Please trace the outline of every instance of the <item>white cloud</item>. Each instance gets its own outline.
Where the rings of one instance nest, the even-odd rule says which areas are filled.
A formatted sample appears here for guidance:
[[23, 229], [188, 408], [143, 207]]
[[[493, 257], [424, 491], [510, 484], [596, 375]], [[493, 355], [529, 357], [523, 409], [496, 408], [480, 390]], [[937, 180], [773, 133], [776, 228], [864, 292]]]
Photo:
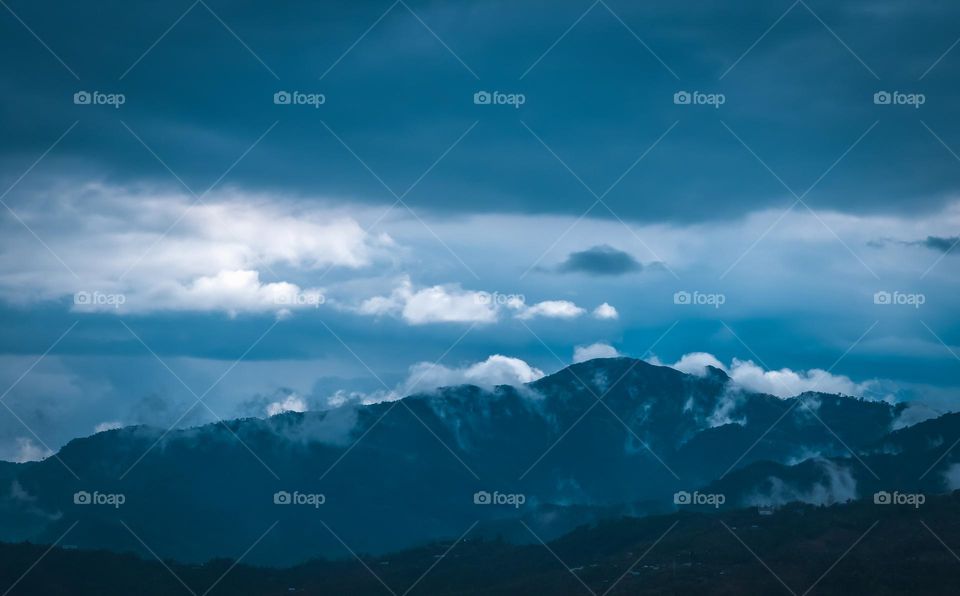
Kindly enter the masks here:
[[[944, 413], [942, 410], [932, 407], [925, 403], [919, 402], [909, 402], [908, 404], [891, 424], [891, 430], [896, 430], [914, 425], [924, 421], [939, 417]], [[884, 400], [892, 403], [896, 403], [896, 395], [892, 399]]]
[[549, 300], [537, 303], [529, 307], [520, 310], [517, 318], [527, 320], [538, 317], [568, 319], [579, 317], [587, 311], [572, 302], [564, 300]]
[[23, 305], [40, 300], [59, 300], [79, 293], [115, 297], [109, 300], [76, 305], [79, 311], [116, 309], [122, 311], [184, 310], [238, 312], [285, 311], [309, 305], [319, 289], [302, 289], [296, 279], [260, 281], [260, 276], [308, 276], [310, 272], [335, 267], [358, 269], [389, 258], [399, 249], [388, 235], [369, 235], [357, 220], [334, 210], [287, 199], [230, 191], [211, 193], [201, 204], [185, 194], [94, 184], [67, 185], [34, 195], [23, 202], [18, 214], [48, 244], [50, 251], [21, 249], [36, 242], [23, 226], [5, 227], [0, 235], [0, 298]]
[[119, 421], [106, 421], [96, 425], [94, 429], [94, 433], [99, 433], [111, 430], [122, 428], [123, 424]]
[[325, 302], [324, 291], [318, 288], [303, 289], [298, 285], [286, 282], [261, 283], [259, 272], [252, 270], [236, 270], [232, 271], [221, 271], [211, 276], [203, 276], [186, 283], [182, 283], [172, 280], [161, 282], [147, 291], [130, 296], [122, 295], [122, 305], [106, 299], [99, 302], [96, 296], [110, 296], [102, 293], [80, 293], [90, 298], [72, 306], [74, 310], [82, 312], [120, 310], [124, 312], [139, 312], [159, 310], [208, 312], [213, 311], [224, 311], [235, 317], [238, 313], [259, 312], [275, 312], [283, 314], [295, 309], [317, 308]]
[[296, 394], [291, 394], [286, 396], [283, 400], [278, 400], [267, 405], [265, 412], [268, 417], [277, 415], [286, 412], [303, 412], [307, 411], [308, 407], [306, 402], [303, 398]]
[[943, 476], [947, 490], [953, 491], [954, 490], [960, 489], [960, 464], [956, 463], [952, 464], [944, 471]]
[[846, 502], [857, 498], [857, 482], [849, 467], [843, 466], [826, 459], [816, 458], [816, 464], [820, 471], [820, 480], [810, 485], [801, 487], [788, 483], [775, 476], [768, 477], [765, 488], [744, 498], [744, 505], [779, 505], [797, 501], [819, 505], [827, 505]]
[[592, 314], [595, 318], [602, 320], [612, 320], [618, 318], [619, 314], [615, 307], [605, 302], [595, 308]]
[[334, 408], [346, 405], [359, 403], [364, 405], [397, 400], [418, 392], [429, 392], [441, 387], [455, 386], [469, 384], [489, 389], [499, 385], [508, 385], [519, 386], [542, 378], [544, 373], [521, 359], [495, 354], [482, 361], [464, 365], [460, 367], [449, 367], [431, 362], [420, 362], [409, 367], [407, 377], [392, 389], [379, 390], [367, 393], [358, 391], [338, 391], [327, 399], [327, 405]]
[[389, 296], [378, 296], [363, 301], [357, 310], [360, 314], [379, 316], [388, 314], [398, 316], [407, 322], [414, 325], [449, 322], [464, 323], [489, 323], [497, 320], [497, 306], [486, 299], [486, 293], [463, 290], [457, 285], [437, 285], [415, 291], [409, 279], [405, 279]]
[[366, 405], [390, 401], [394, 401], [404, 396], [399, 394], [396, 390], [383, 390], [366, 393], [359, 391], [355, 391], [337, 390], [334, 394], [327, 398], [326, 402], [329, 407], [338, 408], [345, 405], [358, 404]]
[[468, 291], [460, 291], [458, 287], [445, 288], [441, 286], [434, 286], [419, 291], [408, 297], [402, 313], [404, 319], [413, 324], [436, 322], [491, 322], [496, 320], [496, 312], [491, 306], [480, 302], [479, 293]]
[[585, 346], [576, 346], [574, 350], [573, 362], [578, 363], [597, 358], [613, 358], [622, 355], [612, 346], [602, 342], [599, 342]]
[[677, 362], [670, 366], [685, 373], [703, 376], [706, 372], [706, 365], [713, 366], [722, 370], [726, 370], [726, 367], [715, 357], [711, 354], [703, 352], [696, 352], [683, 355]]
[[564, 319], [573, 319], [587, 312], [572, 302], [564, 300], [547, 300], [527, 307], [520, 295], [505, 295], [483, 291], [464, 290], [457, 284], [435, 285], [417, 290], [407, 276], [388, 296], [375, 296], [362, 301], [354, 311], [364, 315], [378, 316], [389, 315], [396, 316], [413, 325], [450, 322], [459, 323], [490, 323], [498, 321], [501, 311], [514, 311], [519, 319], [528, 320], [538, 317]]
[[730, 366], [725, 366], [712, 354], [701, 352], [687, 353], [671, 366], [676, 369], [689, 374], [705, 375], [707, 365], [722, 369], [737, 384], [748, 390], [765, 393], [785, 398], [795, 396], [808, 391], [860, 396], [870, 390], [870, 383], [856, 383], [846, 376], [833, 374], [822, 369], [811, 369], [807, 371], [796, 371], [786, 368], [778, 370], [768, 371], [749, 360], [741, 360], [734, 358]]
[[401, 393], [405, 395], [418, 391], [429, 390], [437, 387], [470, 384], [487, 387], [505, 384], [510, 385], [518, 385], [531, 382], [543, 377], [544, 373], [540, 370], [519, 359], [496, 354], [483, 361], [459, 368], [451, 368], [435, 363], [421, 362], [411, 367], [408, 379], [403, 383]]
[[822, 369], [813, 369], [806, 371], [794, 371], [788, 368], [772, 371], [766, 371], [751, 361], [734, 360], [728, 374], [738, 384], [755, 391], [767, 393], [781, 397], [791, 397], [807, 391], [817, 391], [826, 393], [852, 395], [862, 395], [867, 389], [866, 385], [854, 383], [850, 378], [842, 375], [835, 375]]
[[16, 439], [16, 451], [11, 461], [18, 463], [41, 460], [52, 455], [52, 451], [36, 443], [32, 439], [24, 437], [20, 437]]

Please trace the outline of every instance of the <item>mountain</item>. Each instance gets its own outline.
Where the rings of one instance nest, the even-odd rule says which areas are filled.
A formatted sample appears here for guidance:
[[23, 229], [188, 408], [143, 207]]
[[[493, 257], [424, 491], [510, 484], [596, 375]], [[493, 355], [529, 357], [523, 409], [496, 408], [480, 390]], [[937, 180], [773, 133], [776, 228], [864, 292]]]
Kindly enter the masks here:
[[[859, 463], [851, 454], [890, 459], [890, 466], [928, 456], [912, 445], [926, 443], [906, 430], [890, 433], [904, 406], [811, 392], [788, 400], [741, 390], [720, 370], [708, 368], [701, 377], [625, 357], [581, 362], [522, 387], [448, 387], [390, 402], [232, 421], [173, 431], [144, 427], [117, 429], [70, 442], [56, 455], [40, 462], [0, 466], [0, 540], [53, 543], [76, 522], [65, 541], [74, 546], [146, 553], [145, 544], [158, 555], [196, 564], [218, 557], [238, 557], [257, 541], [244, 560], [263, 565], [289, 565], [316, 556], [341, 557], [353, 552], [384, 553], [462, 534], [476, 522], [475, 533], [518, 541], [535, 541], [518, 518], [546, 541], [585, 523], [621, 516], [661, 513], [674, 510], [674, 493], [715, 485], [730, 491], [732, 504], [746, 502], [753, 487], [779, 474], [800, 500], [818, 483], [818, 461], [852, 469]], [[122, 503], [74, 503], [79, 490], [94, 502], [122, 494]], [[939, 470], [933, 475], [942, 493], [948, 489]], [[946, 425], [941, 440], [958, 436]], [[849, 497], [864, 493], [853, 485]]]
[[619, 518], [580, 528], [546, 544], [518, 545], [468, 536], [459, 541], [436, 542], [388, 555], [328, 561], [316, 560], [284, 569], [255, 567], [229, 560], [216, 560], [200, 565], [187, 565], [101, 551], [83, 551], [24, 544], [0, 544], [0, 586], [14, 586], [10, 596], [37, 594], [82, 595], [165, 595], [191, 591], [196, 594], [243, 596], [318, 595], [372, 595], [414, 593], [445, 595], [598, 594], [624, 595], [695, 594], [802, 594], [812, 590], [823, 595], [869, 594], [954, 594], [960, 579], [960, 566], [947, 545], [960, 545], [960, 493], [932, 497], [919, 509], [907, 506], [878, 506], [868, 499], [829, 507], [793, 504], [765, 516], [755, 508], [704, 513], [686, 512], [643, 518]]
[[952, 449], [960, 438], [960, 414], [946, 414], [940, 417], [892, 432], [877, 442], [852, 451], [845, 457], [813, 457], [793, 466], [771, 461], [754, 463], [736, 470], [724, 478], [711, 483], [704, 492], [724, 494], [732, 506], [777, 505], [795, 501], [828, 505], [862, 497], [869, 497], [878, 492], [920, 494], [936, 494], [960, 488], [960, 465], [952, 454]]

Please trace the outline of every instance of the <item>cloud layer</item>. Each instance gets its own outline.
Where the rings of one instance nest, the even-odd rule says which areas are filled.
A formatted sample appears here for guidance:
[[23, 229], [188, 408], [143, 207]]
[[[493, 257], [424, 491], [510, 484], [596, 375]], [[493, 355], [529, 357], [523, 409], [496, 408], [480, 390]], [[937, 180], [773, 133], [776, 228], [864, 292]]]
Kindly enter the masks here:
[[463, 384], [471, 384], [489, 388], [498, 385], [519, 385], [534, 381], [544, 376], [543, 371], [531, 366], [523, 360], [496, 354], [481, 362], [453, 368], [438, 364], [422, 362], [411, 367], [409, 376], [402, 386], [405, 394], [432, 389], [444, 386], [453, 386]]
[[737, 384], [746, 389], [785, 398], [794, 396], [807, 392], [818, 392], [856, 396], [862, 396], [871, 389], [871, 383], [856, 383], [846, 376], [833, 374], [822, 369], [813, 369], [806, 371], [796, 371], [786, 368], [775, 370], [766, 370], [752, 361], [734, 358], [728, 367], [712, 354], [701, 352], [687, 353], [670, 366], [684, 372], [701, 376], [706, 374], [706, 367], [711, 366], [724, 371]]
[[617, 349], [606, 343], [599, 342], [588, 345], [575, 347], [573, 357], [573, 362], [576, 363], [598, 358], [612, 358], [621, 356]]
[[[315, 307], [323, 301], [321, 288], [305, 288], [290, 280], [276, 279], [280, 271], [292, 275], [335, 268], [357, 270], [389, 257], [398, 249], [388, 235], [369, 235], [355, 219], [332, 210], [248, 194], [224, 191], [197, 201], [184, 194], [90, 184], [77, 188], [57, 188], [34, 197], [34, 202], [18, 210], [29, 229], [10, 220], [0, 241], [0, 297], [17, 304], [66, 299], [80, 312], [222, 311], [230, 313], [276, 311]], [[39, 244], [31, 235], [45, 239]]]

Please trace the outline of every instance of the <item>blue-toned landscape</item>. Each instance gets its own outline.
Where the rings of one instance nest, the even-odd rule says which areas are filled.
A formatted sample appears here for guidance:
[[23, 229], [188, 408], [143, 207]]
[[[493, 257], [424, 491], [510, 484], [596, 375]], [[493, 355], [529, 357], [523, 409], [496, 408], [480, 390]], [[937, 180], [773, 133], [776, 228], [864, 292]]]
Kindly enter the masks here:
[[960, 220], [960, 5], [899, 0], [747, 2], [504, 1], [99, 2], [0, 0], [0, 296], [0, 596], [24, 594], [794, 594], [953, 594], [960, 573], [960, 319], [958, 315]]

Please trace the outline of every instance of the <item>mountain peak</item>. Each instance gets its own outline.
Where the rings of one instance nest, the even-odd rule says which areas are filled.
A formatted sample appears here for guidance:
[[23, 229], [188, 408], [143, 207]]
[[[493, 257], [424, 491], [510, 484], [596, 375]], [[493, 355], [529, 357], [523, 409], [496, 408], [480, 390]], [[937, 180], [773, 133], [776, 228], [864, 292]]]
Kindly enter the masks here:
[[727, 373], [723, 369], [710, 365], [706, 365], [705, 370], [705, 377], [717, 380], [725, 383], [731, 380]]
[[704, 374], [692, 374], [684, 372], [667, 365], [654, 364], [644, 360], [623, 356], [606, 358], [596, 358], [572, 364], [531, 384], [535, 385], [553, 381], [569, 382], [571, 377], [585, 381], [592, 379], [596, 374], [605, 374], [611, 383], [628, 374], [632, 377], [648, 377], [652, 375], [661, 375], [666, 378], [671, 377], [677, 378], [688, 377], [704, 379], [716, 383], [725, 384], [731, 380], [725, 371], [714, 366], [706, 365]]
[[604, 375], [612, 382], [627, 374], [641, 374], [660, 368], [672, 370], [667, 367], [660, 367], [645, 361], [629, 357], [623, 357], [597, 358], [575, 363], [563, 368], [532, 383], [533, 387], [556, 383], [568, 383], [578, 381], [588, 382], [598, 375]]

